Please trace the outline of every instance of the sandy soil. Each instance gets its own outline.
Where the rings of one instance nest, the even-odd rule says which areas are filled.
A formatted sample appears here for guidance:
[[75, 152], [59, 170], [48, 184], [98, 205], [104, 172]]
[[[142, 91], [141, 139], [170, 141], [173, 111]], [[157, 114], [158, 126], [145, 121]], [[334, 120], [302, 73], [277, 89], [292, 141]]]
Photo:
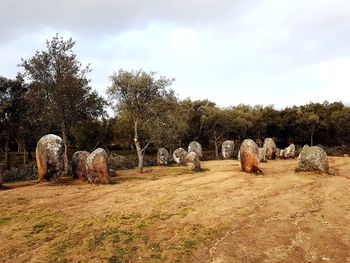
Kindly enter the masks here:
[[261, 164], [265, 176], [255, 176], [240, 172], [238, 160], [203, 162], [204, 172], [194, 174], [183, 167], [150, 167], [141, 177], [133, 170], [122, 171], [114, 180], [114, 185], [98, 186], [64, 180], [59, 185], [47, 184], [28, 185], [0, 192], [0, 262], [216, 262], [350, 262], [350, 158], [330, 158], [330, 164], [337, 172], [336, 177], [312, 173], [295, 173], [296, 160], [279, 160]]

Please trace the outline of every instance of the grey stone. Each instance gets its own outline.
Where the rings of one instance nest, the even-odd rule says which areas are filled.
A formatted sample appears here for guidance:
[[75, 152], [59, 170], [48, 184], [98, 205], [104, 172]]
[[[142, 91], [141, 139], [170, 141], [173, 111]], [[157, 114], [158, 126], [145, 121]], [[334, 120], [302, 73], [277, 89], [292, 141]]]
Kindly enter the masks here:
[[223, 142], [222, 147], [222, 155], [224, 159], [228, 159], [233, 158], [234, 152], [234, 141], [230, 140], [227, 140]]
[[203, 157], [202, 147], [201, 144], [195, 141], [193, 141], [189, 144], [188, 148], [188, 152], [193, 152], [197, 153], [198, 157], [201, 158]]
[[259, 148], [259, 162], [266, 162], [266, 149], [264, 148]]
[[169, 154], [168, 150], [165, 148], [159, 148], [157, 154], [157, 164], [160, 165], [166, 165], [168, 164]]
[[42, 137], [38, 142], [36, 148], [36, 158], [38, 170], [38, 176], [40, 181], [45, 181], [43, 180], [49, 181], [53, 180], [54, 181], [58, 179], [61, 175], [63, 171], [64, 158], [63, 157], [64, 151], [64, 147], [63, 140], [58, 136], [53, 134], [49, 134]]
[[297, 171], [319, 171], [323, 173], [328, 174], [329, 172], [329, 167], [328, 158], [326, 153], [321, 147], [315, 146], [310, 147], [306, 146], [308, 147], [304, 147], [300, 154], [298, 158], [298, 162]]
[[201, 171], [201, 165], [200, 160], [197, 154], [198, 153], [193, 152], [189, 152], [186, 156], [186, 162], [189, 169], [194, 171], [197, 172]]
[[186, 150], [182, 148], [180, 148], [176, 149], [173, 153], [173, 158], [176, 163], [182, 165], [186, 165], [186, 158], [187, 152]]
[[276, 148], [277, 148], [275, 143], [273, 139], [271, 138], [266, 138], [264, 141], [263, 148], [267, 149], [266, 150], [266, 159], [275, 159], [276, 157]]
[[284, 154], [284, 158], [294, 158], [295, 156], [295, 146], [294, 144], [290, 144], [286, 149], [285, 147]]
[[87, 177], [89, 183], [102, 184], [106, 184], [110, 183], [110, 180], [108, 164], [108, 159], [107, 154], [105, 150], [101, 148], [98, 148], [92, 152], [88, 157], [86, 161], [86, 165]]
[[259, 148], [256, 143], [253, 140], [249, 139], [245, 139], [241, 145], [240, 150], [240, 158], [241, 168], [244, 172], [251, 173], [256, 173], [258, 174], [263, 172], [258, 168], [259, 158]]

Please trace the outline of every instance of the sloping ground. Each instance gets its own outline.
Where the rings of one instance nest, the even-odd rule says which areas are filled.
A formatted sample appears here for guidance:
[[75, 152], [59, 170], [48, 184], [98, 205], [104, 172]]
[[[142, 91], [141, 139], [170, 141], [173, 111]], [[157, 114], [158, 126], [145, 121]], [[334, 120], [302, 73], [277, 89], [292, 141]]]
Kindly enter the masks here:
[[311, 173], [295, 173], [296, 160], [285, 160], [271, 161], [260, 166], [266, 175], [258, 176], [241, 173], [238, 161], [211, 161], [202, 163], [206, 171], [192, 174], [182, 167], [164, 167], [150, 168], [141, 177], [132, 170], [122, 171], [113, 185], [97, 186], [67, 181], [59, 185], [43, 184], [18, 188], [0, 192], [0, 262], [7, 262], [350, 262], [350, 158], [331, 158], [331, 167], [337, 169], [337, 176], [328, 176]]

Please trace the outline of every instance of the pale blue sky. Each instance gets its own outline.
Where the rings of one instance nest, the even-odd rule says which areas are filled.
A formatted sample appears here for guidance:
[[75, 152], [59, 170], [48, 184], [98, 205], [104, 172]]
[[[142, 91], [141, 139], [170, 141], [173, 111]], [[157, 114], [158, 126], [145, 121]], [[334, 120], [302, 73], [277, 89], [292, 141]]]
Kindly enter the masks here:
[[28, 58], [37, 50], [45, 48], [45, 40], [50, 38], [57, 32], [64, 36], [72, 36], [77, 42], [75, 49], [79, 59], [84, 63], [90, 63], [93, 70], [89, 76], [92, 80], [92, 86], [103, 94], [108, 84], [108, 79], [111, 74], [119, 69], [137, 69], [142, 68], [147, 71], [156, 71], [160, 74], [176, 79], [173, 87], [180, 98], [203, 99], [207, 98], [223, 106], [235, 105], [239, 103], [254, 104], [273, 104], [277, 107], [302, 104], [312, 101], [337, 101], [350, 102], [350, 1], [346, 0], [211, 0], [171, 0], [167, 1], [157, 0], [144, 1], [140, 0], [119, 1], [83, 0], [70, 1], [66, 0], [1, 0], [0, 19], [0, 75], [13, 77], [19, 69], [17, 67], [21, 57]]

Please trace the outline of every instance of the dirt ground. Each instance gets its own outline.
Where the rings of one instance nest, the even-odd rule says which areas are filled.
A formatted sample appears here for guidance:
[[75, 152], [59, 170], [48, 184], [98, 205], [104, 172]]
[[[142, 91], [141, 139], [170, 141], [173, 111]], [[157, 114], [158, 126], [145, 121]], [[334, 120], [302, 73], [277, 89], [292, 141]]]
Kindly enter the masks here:
[[[113, 184], [96, 186], [64, 179], [60, 184], [28, 184], [8, 190], [0, 191], [0, 262], [210, 262], [214, 263], [225, 262], [350, 262], [350, 158], [330, 158], [330, 166], [336, 170], [337, 176], [330, 176], [313, 173], [294, 173], [297, 160], [278, 160], [260, 164], [265, 176], [250, 175], [241, 172], [237, 160], [203, 162], [204, 171], [200, 173], [189, 172], [185, 167], [157, 167], [147, 168], [145, 173], [140, 176], [134, 170], [120, 171]], [[9, 189], [12, 185], [4, 185]]]

